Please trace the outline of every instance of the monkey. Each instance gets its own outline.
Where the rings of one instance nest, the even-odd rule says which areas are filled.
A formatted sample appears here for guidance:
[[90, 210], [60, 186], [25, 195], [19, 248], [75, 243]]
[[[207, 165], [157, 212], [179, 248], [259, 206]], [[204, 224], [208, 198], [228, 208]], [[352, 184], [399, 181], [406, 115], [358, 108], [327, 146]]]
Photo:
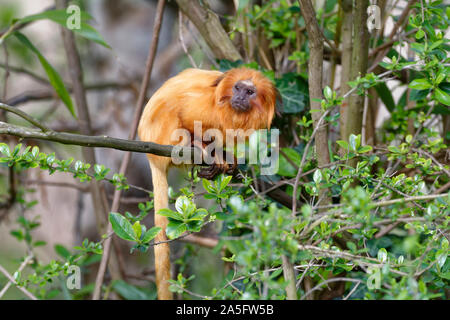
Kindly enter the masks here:
[[[203, 130], [218, 129], [225, 137], [227, 129], [257, 130], [262, 129], [269, 129], [274, 115], [277, 96], [277, 91], [273, 83], [259, 71], [247, 68], [235, 68], [224, 72], [190, 68], [183, 71], [165, 82], [152, 96], [145, 107], [138, 126], [138, 134], [141, 141], [152, 142], [165, 145], [176, 145], [180, 143], [180, 139], [171, 138], [171, 133], [178, 129], [184, 129], [194, 134], [194, 121], [201, 121]], [[163, 228], [155, 238], [155, 242], [163, 242], [167, 240], [165, 232], [168, 222], [167, 218], [157, 214], [158, 210], [168, 207], [168, 186], [167, 175], [169, 167], [174, 166], [171, 158], [147, 154], [152, 176], [154, 199], [154, 225]], [[154, 246], [156, 282], [158, 299], [163, 300], [172, 300], [172, 294], [169, 289], [170, 271], [170, 248], [168, 242]], [[212, 178], [218, 171], [227, 172], [235, 167], [226, 163], [213, 165], [211, 170], [204, 174], [213, 173], [207, 178]]]

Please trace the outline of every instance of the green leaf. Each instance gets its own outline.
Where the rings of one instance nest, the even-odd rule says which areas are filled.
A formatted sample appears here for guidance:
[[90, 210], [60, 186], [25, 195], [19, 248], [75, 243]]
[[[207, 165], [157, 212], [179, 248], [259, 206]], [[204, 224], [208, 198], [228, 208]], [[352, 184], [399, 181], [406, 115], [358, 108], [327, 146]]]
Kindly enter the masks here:
[[142, 234], [142, 227], [139, 221], [137, 221], [132, 225], [133, 229], [133, 230], [136, 236], [136, 239], [140, 239]]
[[282, 113], [292, 114], [302, 112], [305, 108], [308, 102], [308, 85], [306, 81], [299, 75], [294, 73], [287, 73], [283, 75], [281, 79], [276, 78], [275, 83], [281, 98], [282, 102]]
[[[80, 14], [80, 28], [70, 28], [70, 30], [89, 40], [93, 41], [107, 48], [111, 48], [104, 40], [98, 32], [85, 21], [92, 20], [92, 18], [88, 13], [81, 11]], [[59, 24], [67, 29], [67, 20], [73, 15], [66, 12], [66, 10], [50, 10], [38, 14], [27, 16], [17, 21], [17, 23], [27, 23], [33, 21], [47, 19]]]
[[349, 138], [349, 142], [350, 144], [351, 150], [356, 152], [358, 149], [360, 145], [361, 135], [357, 135], [351, 134]]
[[125, 217], [118, 213], [115, 213], [111, 212], [109, 216], [109, 220], [112, 226], [114, 232], [121, 238], [125, 240], [132, 241], [137, 241], [138, 239], [136, 235], [132, 225], [131, 224]]
[[324, 96], [326, 99], [327, 100], [331, 100], [333, 96], [333, 92], [331, 88], [328, 86], [327, 85], [324, 89]]
[[171, 210], [167, 208], [163, 208], [158, 211], [157, 214], [174, 219], [174, 220], [178, 220], [182, 221], [184, 220], [184, 216], [178, 212]]
[[421, 29], [419, 29], [416, 34], [415, 36], [418, 40], [423, 38], [425, 34], [425, 32]]
[[348, 144], [346, 141], [342, 140], [339, 140], [335, 142], [343, 149], [346, 150], [348, 150], [349, 145]]
[[359, 148], [357, 152], [361, 154], [364, 153], [366, 153], [372, 150], [373, 148], [371, 146], [367, 145], [365, 146], [363, 146]]
[[320, 170], [321, 169], [317, 169], [314, 173], [313, 175], [313, 179], [316, 184], [319, 184], [321, 182], [322, 178], [322, 174]]
[[[277, 174], [283, 176], [291, 177], [295, 177], [297, 173], [297, 169], [290, 162], [294, 162], [298, 167], [301, 161], [301, 156], [296, 150], [289, 148], [282, 148], [283, 154], [280, 155], [279, 160], [279, 164]], [[292, 161], [289, 161], [286, 159], [284, 154], [286, 154], [286, 156]]]
[[143, 243], [147, 243], [154, 239], [158, 233], [162, 230], [160, 227], [154, 227], [150, 229], [144, 234], [144, 236], [142, 240]]
[[148, 300], [149, 298], [147, 294], [143, 291], [136, 287], [130, 284], [129, 284], [122, 280], [116, 280], [113, 284], [113, 289], [121, 296], [125, 299], [128, 300]]
[[394, 111], [395, 107], [395, 102], [393, 98], [391, 90], [388, 87], [385, 82], [382, 82], [375, 86], [375, 89], [378, 95], [387, 108], [390, 112]]
[[177, 238], [183, 234], [187, 229], [187, 228], [186, 224], [178, 221], [170, 220], [168, 224], [166, 229], [166, 233], [169, 239], [173, 239]]
[[9, 157], [11, 156], [10, 150], [8, 145], [4, 143], [0, 143], [0, 152], [6, 156]]
[[381, 250], [380, 248], [377, 255], [377, 259], [381, 262], [386, 262], [387, 260], [387, 252], [385, 248], [381, 248]]
[[442, 90], [438, 88], [436, 88], [435, 91], [435, 96], [438, 101], [443, 104], [447, 106], [450, 106], [450, 95], [446, 93]]
[[43, 56], [40, 52], [30, 41], [26, 36], [19, 32], [15, 32], [14, 34], [19, 41], [26, 47], [34, 53], [36, 54], [48, 77], [51, 84], [55, 90], [58, 95], [66, 106], [74, 118], [76, 117], [73, 104], [70, 96], [60, 76], [57, 72], [49, 63]]
[[71, 255], [70, 251], [67, 248], [60, 244], [55, 244], [54, 249], [57, 254], [62, 257], [62, 258], [67, 260]]
[[423, 90], [427, 89], [432, 88], [432, 84], [426, 79], [425, 78], [421, 79], [416, 79], [412, 81], [409, 85], [409, 89], [410, 88], [418, 90]]
[[220, 190], [218, 191], [221, 191], [228, 185], [232, 178], [232, 176], [228, 176], [226, 177], [221, 181], [220, 186]]
[[206, 179], [202, 179], [202, 183], [205, 190], [209, 193], [214, 193], [214, 188], [212, 186], [210, 181]]

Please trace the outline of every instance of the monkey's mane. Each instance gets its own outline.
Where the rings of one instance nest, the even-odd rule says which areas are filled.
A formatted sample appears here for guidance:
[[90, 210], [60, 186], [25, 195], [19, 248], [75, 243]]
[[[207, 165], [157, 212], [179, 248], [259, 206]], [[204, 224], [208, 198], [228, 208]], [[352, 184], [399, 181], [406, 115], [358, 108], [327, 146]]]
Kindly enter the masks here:
[[[256, 70], [247, 68], [236, 68], [230, 70], [219, 76], [213, 84], [216, 88], [215, 95], [216, 105], [219, 106], [218, 111], [221, 115], [221, 120], [223, 124], [228, 124], [229, 128], [251, 128], [256, 129], [269, 128], [274, 114], [277, 94], [276, 88], [271, 81], [260, 72]], [[244, 80], [248, 80], [252, 81], [256, 88], [257, 97], [251, 101], [252, 108], [246, 112], [242, 112], [235, 110], [231, 107], [230, 101], [233, 94], [232, 89], [235, 83]]]

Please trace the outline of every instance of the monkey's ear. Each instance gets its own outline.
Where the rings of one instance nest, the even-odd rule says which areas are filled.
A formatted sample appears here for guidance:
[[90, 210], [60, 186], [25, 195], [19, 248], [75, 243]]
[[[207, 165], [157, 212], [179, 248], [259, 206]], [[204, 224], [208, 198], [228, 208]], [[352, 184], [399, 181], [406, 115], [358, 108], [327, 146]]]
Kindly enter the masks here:
[[214, 81], [211, 86], [212, 87], [217, 87], [221, 81], [225, 78], [226, 74], [224, 73], [221, 75], [216, 79]]

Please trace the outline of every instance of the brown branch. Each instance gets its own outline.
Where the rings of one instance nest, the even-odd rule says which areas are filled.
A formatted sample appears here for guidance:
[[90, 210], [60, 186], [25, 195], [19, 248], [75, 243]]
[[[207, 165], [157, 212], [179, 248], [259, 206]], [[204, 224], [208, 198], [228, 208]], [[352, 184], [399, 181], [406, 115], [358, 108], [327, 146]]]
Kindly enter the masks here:
[[187, 16], [196, 27], [217, 59], [225, 59], [233, 61], [242, 60], [242, 57], [223, 28], [217, 15], [208, 8], [203, 7], [198, 0], [176, 0], [179, 7], [185, 16]]
[[[36, 101], [59, 98], [58, 97], [54, 90], [34, 90], [32, 91], [26, 91], [22, 93], [7, 100], [6, 104], [14, 106], [32, 101]], [[119, 83], [110, 81], [112, 82], [102, 82], [94, 84], [90, 84], [83, 86], [86, 91], [102, 90], [115, 89], [132, 89], [131, 84], [125, 83]], [[66, 85], [69, 92], [72, 93], [73, 89], [70, 85]]]

